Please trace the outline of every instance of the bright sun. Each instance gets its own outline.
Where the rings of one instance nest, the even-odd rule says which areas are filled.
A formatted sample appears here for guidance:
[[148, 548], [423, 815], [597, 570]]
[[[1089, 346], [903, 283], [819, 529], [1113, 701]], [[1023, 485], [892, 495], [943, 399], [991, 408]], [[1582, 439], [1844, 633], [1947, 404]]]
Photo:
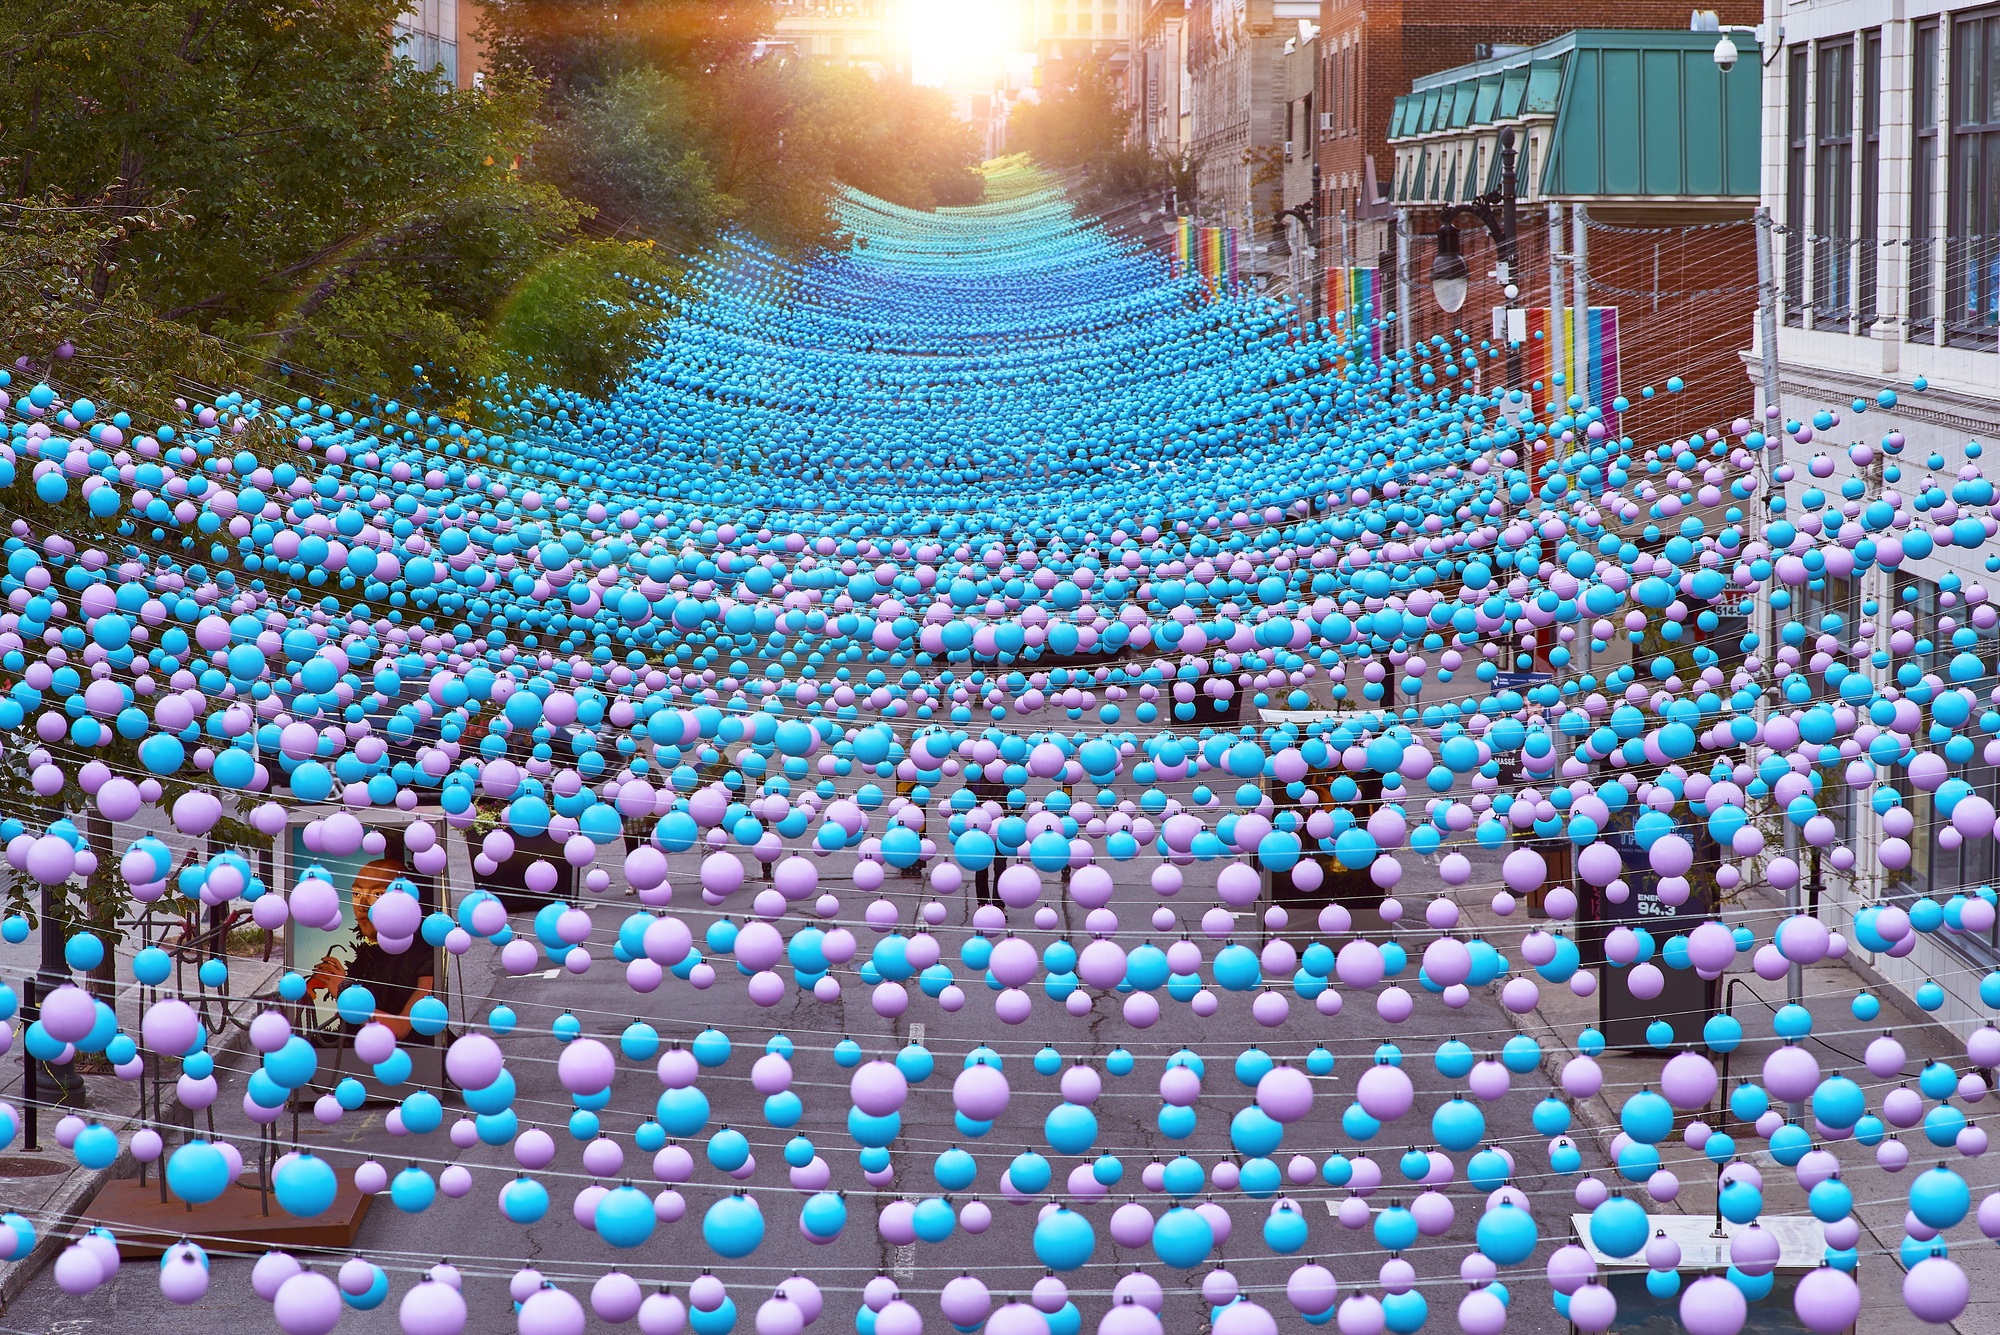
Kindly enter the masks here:
[[999, 71], [1010, 43], [1011, 0], [906, 0], [905, 18], [911, 39], [915, 81], [932, 86], [955, 84], [984, 85]]

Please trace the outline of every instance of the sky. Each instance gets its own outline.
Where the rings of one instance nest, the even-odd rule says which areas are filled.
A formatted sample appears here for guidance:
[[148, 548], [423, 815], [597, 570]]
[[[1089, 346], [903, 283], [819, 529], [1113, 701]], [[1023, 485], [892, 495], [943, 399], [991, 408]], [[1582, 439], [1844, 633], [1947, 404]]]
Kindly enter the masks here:
[[1013, 42], [1014, 0], [906, 0], [905, 20], [911, 35], [915, 81], [932, 86], [954, 85], [985, 87], [1001, 69], [1001, 60]]

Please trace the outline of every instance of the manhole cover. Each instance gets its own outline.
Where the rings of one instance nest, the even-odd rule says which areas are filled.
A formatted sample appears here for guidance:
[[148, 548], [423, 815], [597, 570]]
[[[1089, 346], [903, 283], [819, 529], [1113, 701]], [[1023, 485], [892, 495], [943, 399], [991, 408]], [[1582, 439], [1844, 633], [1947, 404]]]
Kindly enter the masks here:
[[72, 1165], [60, 1159], [18, 1155], [0, 1155], [0, 1179], [32, 1178], [59, 1175], [67, 1172]]

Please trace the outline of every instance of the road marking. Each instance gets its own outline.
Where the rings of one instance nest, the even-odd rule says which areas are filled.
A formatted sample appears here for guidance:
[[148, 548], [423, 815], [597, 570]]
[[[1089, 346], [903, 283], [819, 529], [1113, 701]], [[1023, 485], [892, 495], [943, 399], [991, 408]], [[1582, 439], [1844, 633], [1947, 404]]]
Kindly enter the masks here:
[[910, 1025], [910, 1043], [919, 1046], [924, 1046], [926, 1033], [926, 1024], [922, 1022], [917, 1022]]
[[911, 1279], [914, 1275], [914, 1264], [917, 1247], [913, 1244], [904, 1244], [896, 1248], [893, 1272], [896, 1277], [902, 1279]]
[[563, 971], [559, 968], [552, 968], [543, 972], [541, 976], [546, 980], [554, 980], [559, 977]]

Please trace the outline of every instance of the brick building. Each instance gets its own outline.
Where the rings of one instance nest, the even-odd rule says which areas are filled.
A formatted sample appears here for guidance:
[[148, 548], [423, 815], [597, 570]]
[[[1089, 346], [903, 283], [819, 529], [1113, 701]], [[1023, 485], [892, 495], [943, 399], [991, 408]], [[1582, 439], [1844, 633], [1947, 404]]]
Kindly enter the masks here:
[[[1318, 158], [1321, 178], [1321, 254], [1368, 266], [1389, 247], [1389, 120], [1396, 101], [1419, 77], [1552, 40], [1579, 28], [1686, 29], [1690, 15], [1689, 0], [1497, 0], [1469, 4], [1462, 0], [1322, 0], [1319, 12]], [[1761, 0], [1706, 0], [1722, 23], [1752, 25], [1762, 20]]]
[[[1737, 355], [1757, 304], [1754, 212], [1758, 204], [1762, 70], [1755, 59], [1740, 60], [1726, 74], [1713, 63], [1713, 31], [1578, 30], [1541, 44], [1420, 77], [1390, 107], [1388, 199], [1399, 281], [1382, 292], [1400, 314], [1403, 345], [1460, 328], [1492, 343], [1478, 374], [1531, 393], [1538, 408], [1580, 393], [1593, 407], [1630, 399], [1620, 429], [1648, 443], [1731, 422], [1752, 408]], [[1516, 151], [1518, 215], [1514, 300], [1509, 302], [1496, 275], [1497, 257], [1490, 235], [1461, 206], [1501, 186], [1501, 136], [1511, 130]], [[1433, 265], [1453, 240], [1464, 259], [1463, 308], [1446, 311], [1432, 289]]]

